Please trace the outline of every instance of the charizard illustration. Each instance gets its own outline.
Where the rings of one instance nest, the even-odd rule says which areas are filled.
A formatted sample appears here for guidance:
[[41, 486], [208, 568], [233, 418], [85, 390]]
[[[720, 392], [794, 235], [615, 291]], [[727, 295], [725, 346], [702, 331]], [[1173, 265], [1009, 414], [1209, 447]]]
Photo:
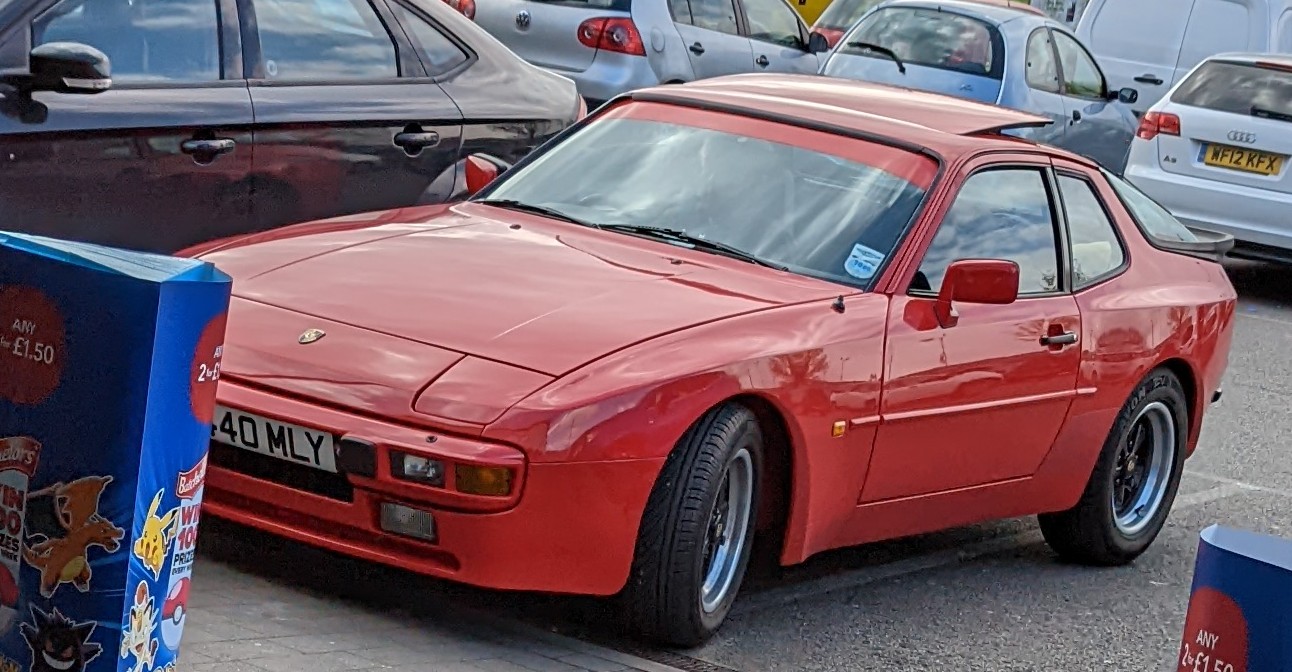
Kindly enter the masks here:
[[89, 476], [65, 484], [60, 482], [28, 495], [29, 538], [23, 549], [23, 556], [27, 563], [41, 572], [40, 588], [42, 596], [49, 598], [62, 583], [72, 583], [81, 593], [89, 590], [92, 571], [86, 554], [90, 546], [98, 546], [111, 553], [118, 549], [124, 530], [98, 514], [100, 497], [113, 476]]

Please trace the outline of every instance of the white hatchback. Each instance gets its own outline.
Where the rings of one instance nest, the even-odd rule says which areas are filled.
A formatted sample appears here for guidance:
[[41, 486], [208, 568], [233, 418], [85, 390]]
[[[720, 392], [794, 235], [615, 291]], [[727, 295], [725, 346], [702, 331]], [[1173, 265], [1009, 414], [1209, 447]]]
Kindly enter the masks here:
[[1162, 205], [1187, 226], [1230, 234], [1237, 242], [1236, 254], [1292, 259], [1292, 55], [1229, 53], [1209, 57], [1198, 64], [1143, 115], [1128, 157], [1125, 178]]

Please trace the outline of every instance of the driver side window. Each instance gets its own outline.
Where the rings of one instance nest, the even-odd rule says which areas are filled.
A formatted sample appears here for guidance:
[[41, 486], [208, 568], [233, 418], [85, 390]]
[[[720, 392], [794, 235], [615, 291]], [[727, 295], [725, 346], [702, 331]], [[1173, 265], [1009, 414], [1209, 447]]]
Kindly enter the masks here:
[[1102, 98], [1106, 90], [1105, 80], [1093, 58], [1074, 38], [1056, 29], [1053, 33], [1058, 51], [1064, 76], [1065, 94], [1073, 96], [1087, 98]]
[[1057, 235], [1051, 199], [1043, 171], [1031, 168], [999, 168], [980, 171], [970, 176], [963, 184], [953, 203], [945, 215], [910, 287], [910, 291], [937, 293], [949, 264], [962, 259], [1002, 259], [1016, 262], [1020, 266], [1019, 296], [1047, 294], [1060, 290]]
[[219, 39], [219, 21], [215, 0], [62, 0], [31, 23], [33, 46], [62, 41], [78, 42], [102, 50], [110, 59], [112, 78], [118, 83], [210, 82], [221, 79], [221, 53]]
[[749, 25], [749, 38], [765, 42], [791, 47], [803, 47], [803, 40], [796, 12], [782, 0], [743, 0], [745, 10]]

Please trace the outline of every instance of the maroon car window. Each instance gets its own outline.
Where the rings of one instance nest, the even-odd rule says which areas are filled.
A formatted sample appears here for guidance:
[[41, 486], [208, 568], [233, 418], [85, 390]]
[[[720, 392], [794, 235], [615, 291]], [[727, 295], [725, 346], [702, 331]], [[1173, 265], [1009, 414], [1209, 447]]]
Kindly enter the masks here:
[[899, 6], [881, 8], [865, 16], [839, 47], [838, 53], [886, 59], [861, 45], [868, 44], [890, 49], [905, 64], [937, 68], [1000, 79], [1004, 70], [1003, 41], [997, 29], [979, 19], [949, 11]]
[[390, 4], [392, 11], [396, 14], [401, 25], [407, 28], [419, 48], [419, 52], [430, 75], [435, 76], [445, 73], [457, 67], [469, 59], [468, 55], [439, 29], [417, 13], [396, 2]]
[[395, 78], [399, 75], [395, 44], [368, 0], [255, 0], [256, 18], [267, 79], [292, 81], [378, 79]]
[[964, 182], [943, 219], [913, 281], [911, 289], [917, 291], [938, 292], [948, 265], [960, 259], [1002, 259], [1016, 262], [1020, 266], [1019, 296], [1051, 293], [1060, 290], [1057, 239], [1050, 198], [1041, 170], [1020, 168], [1016, 169], [993, 169], [975, 173]]
[[1074, 289], [1082, 289], [1123, 265], [1125, 255], [1113, 224], [1093, 186], [1086, 180], [1067, 175], [1059, 175], [1058, 184], [1067, 220], [1071, 251]]
[[925, 156], [840, 137], [837, 143], [863, 143], [857, 154], [899, 155], [902, 165], [891, 170], [803, 147], [720, 130], [647, 119], [611, 118], [596, 121], [502, 178], [483, 196], [485, 200], [508, 200], [552, 210], [596, 226], [642, 226], [670, 228], [735, 249], [800, 274], [868, 288], [892, 254], [923, 199], [926, 189], [900, 176], [899, 168], [929, 161]]
[[219, 21], [215, 0], [63, 0], [32, 22], [33, 45], [66, 41], [83, 43], [99, 49], [110, 58], [112, 79], [119, 83], [186, 81], [213, 81], [221, 79], [221, 53], [218, 29]]

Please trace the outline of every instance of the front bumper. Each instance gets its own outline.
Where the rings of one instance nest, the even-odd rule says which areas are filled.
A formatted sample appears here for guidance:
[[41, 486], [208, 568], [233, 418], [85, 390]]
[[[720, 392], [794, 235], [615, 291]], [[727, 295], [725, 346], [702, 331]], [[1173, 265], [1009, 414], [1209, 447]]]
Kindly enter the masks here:
[[[431, 488], [395, 480], [385, 466], [373, 476], [338, 475], [221, 445], [212, 447], [203, 510], [208, 514], [317, 547], [427, 575], [488, 588], [610, 596], [619, 591], [627, 580], [641, 514], [663, 459], [598, 462], [528, 464], [515, 503], [500, 511], [471, 510], [437, 501]], [[294, 423], [377, 437], [377, 465], [389, 465], [389, 447], [409, 438], [428, 433], [270, 395], [222, 381], [219, 395], [222, 404]], [[398, 503], [432, 513], [438, 536], [434, 543], [382, 531], [378, 523], [382, 502]]]

